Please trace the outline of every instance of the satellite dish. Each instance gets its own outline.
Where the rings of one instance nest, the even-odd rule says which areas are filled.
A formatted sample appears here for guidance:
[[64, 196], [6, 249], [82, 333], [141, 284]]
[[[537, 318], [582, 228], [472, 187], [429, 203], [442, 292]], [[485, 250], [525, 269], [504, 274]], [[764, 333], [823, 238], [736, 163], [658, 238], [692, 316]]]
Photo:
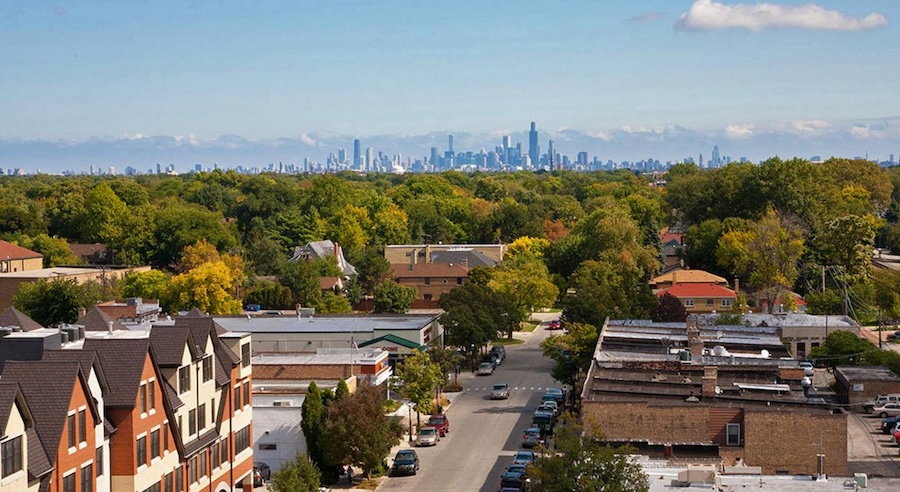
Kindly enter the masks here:
[[716, 395], [722, 394], [722, 390], [718, 385], [716, 386], [715, 386], [714, 390]]
[[723, 336], [723, 332], [722, 330], [718, 330], [716, 333], [716, 335], [717, 339], [721, 339]]

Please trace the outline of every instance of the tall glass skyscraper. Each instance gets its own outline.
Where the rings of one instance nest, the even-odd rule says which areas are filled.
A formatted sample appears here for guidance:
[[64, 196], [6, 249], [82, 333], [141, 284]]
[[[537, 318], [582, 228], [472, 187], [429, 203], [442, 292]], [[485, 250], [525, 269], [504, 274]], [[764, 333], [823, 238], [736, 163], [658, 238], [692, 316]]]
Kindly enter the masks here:
[[353, 162], [352, 167], [357, 169], [361, 167], [361, 155], [360, 140], [355, 138], [354, 143], [354, 152], [353, 156], [354, 158]]
[[539, 157], [538, 142], [538, 134], [535, 122], [531, 122], [530, 126], [529, 137], [529, 149], [528, 154], [531, 161], [532, 165], [537, 165]]

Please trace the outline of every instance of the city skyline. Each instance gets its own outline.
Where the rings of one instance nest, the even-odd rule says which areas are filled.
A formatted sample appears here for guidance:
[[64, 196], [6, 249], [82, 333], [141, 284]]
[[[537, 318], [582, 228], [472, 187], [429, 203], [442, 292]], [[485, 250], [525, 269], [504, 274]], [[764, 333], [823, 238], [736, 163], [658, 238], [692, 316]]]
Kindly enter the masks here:
[[755, 161], [771, 156], [872, 155], [887, 159], [900, 135], [900, 107], [895, 82], [900, 76], [896, 20], [900, 5], [894, 1], [782, 0], [771, 2], [728, 0], [649, 0], [642, 2], [467, 1], [439, 4], [400, 0], [389, 5], [318, 1], [101, 3], [75, 0], [52, 4], [14, 0], [0, 5], [0, 64], [9, 68], [0, 79], [0, 166], [51, 170], [81, 165], [152, 165], [157, 162], [238, 164], [326, 159], [328, 153], [357, 138], [376, 142], [365, 146], [417, 157], [429, 156], [430, 146], [447, 147], [446, 134], [455, 134], [457, 149], [492, 149], [498, 136], [528, 134], [527, 121], [539, 121], [543, 149], [551, 138], [559, 151], [573, 155], [582, 151], [619, 162], [654, 155], [666, 160], [707, 152], [714, 144]]

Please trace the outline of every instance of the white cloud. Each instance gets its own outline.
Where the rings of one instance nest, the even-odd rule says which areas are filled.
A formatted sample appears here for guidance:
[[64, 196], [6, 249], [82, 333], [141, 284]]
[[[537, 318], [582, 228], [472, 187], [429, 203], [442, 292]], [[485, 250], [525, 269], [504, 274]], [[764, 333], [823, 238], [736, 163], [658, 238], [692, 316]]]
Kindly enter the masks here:
[[299, 140], [303, 143], [307, 145], [314, 146], [318, 145], [318, 141], [317, 141], [311, 137], [308, 133], [304, 132], [299, 135]]
[[885, 139], [900, 134], [896, 127], [893, 128], [889, 125], [885, 123], [881, 123], [877, 124], [855, 124], [850, 127], [849, 132], [852, 137], [856, 139]]
[[753, 125], [728, 125], [725, 130], [726, 136], [733, 139], [745, 139], [751, 137], [753, 134]]
[[140, 140], [148, 137], [140, 133], [131, 134], [127, 133], [124, 133], [121, 138], [123, 140]]
[[889, 22], [882, 14], [871, 13], [863, 17], [853, 17], [834, 10], [829, 10], [814, 4], [809, 4], [795, 7], [787, 5], [768, 3], [726, 5], [712, 0], [695, 0], [687, 12], [681, 15], [674, 27], [679, 30], [690, 31], [704, 31], [730, 29], [744, 29], [755, 32], [773, 28], [793, 28], [836, 31], [857, 31], [868, 30], [886, 26]]
[[816, 119], [814, 120], [794, 120], [790, 122], [792, 129], [802, 134], [811, 135], [819, 134], [822, 130], [831, 129], [831, 124], [824, 120]]
[[604, 131], [600, 130], [589, 130], [584, 133], [590, 137], [605, 141], [611, 141], [612, 137], [609, 132]]

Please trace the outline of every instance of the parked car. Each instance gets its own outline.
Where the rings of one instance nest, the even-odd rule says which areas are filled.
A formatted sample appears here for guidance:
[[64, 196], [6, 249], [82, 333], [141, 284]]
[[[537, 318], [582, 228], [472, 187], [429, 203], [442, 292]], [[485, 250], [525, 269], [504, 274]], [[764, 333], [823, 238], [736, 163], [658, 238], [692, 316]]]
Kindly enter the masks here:
[[886, 336], [886, 340], [890, 342], [895, 342], [900, 341], [900, 330], [894, 332], [889, 334]]
[[812, 376], [815, 374], [815, 370], [813, 364], [809, 361], [803, 361], [799, 363], [799, 367], [803, 369], [804, 371], [804, 375], [807, 376]]
[[541, 429], [537, 427], [531, 427], [526, 429], [523, 435], [522, 442], [522, 447], [527, 448], [532, 448], [536, 446], [541, 443]]
[[482, 362], [490, 362], [496, 367], [502, 364], [502, 359], [500, 355], [492, 352], [487, 354], [482, 358]]
[[554, 417], [551, 413], [543, 412], [535, 412], [532, 422], [532, 427], [540, 428], [545, 435], [552, 435], [554, 428], [556, 419]]
[[418, 456], [415, 450], [411, 449], [401, 449], [395, 456], [390, 472], [391, 476], [404, 475], [415, 475], [419, 469], [420, 465]]
[[253, 483], [254, 487], [260, 487], [264, 485], [264, 483], [265, 483], [260, 470], [256, 468], [254, 468], [252, 473], [253, 479]]
[[493, 385], [491, 389], [491, 399], [509, 399], [509, 388], [508, 384], [504, 383], [499, 383]]
[[439, 431], [434, 427], [427, 426], [420, 428], [415, 439], [416, 446], [433, 446], [437, 444], [440, 439]]
[[883, 418], [891, 416], [900, 416], [900, 403], [887, 403], [880, 406], [873, 407], [873, 413]]
[[525, 465], [514, 464], [508, 467], [501, 476], [501, 480], [499, 490], [502, 492], [518, 492], [525, 489], [525, 481], [527, 478], [526, 469]]
[[479, 367], [476, 374], [480, 376], [485, 375], [492, 375], [494, 371], [494, 365], [489, 362], [482, 362]]
[[506, 356], [506, 354], [505, 347], [501, 345], [496, 345], [491, 348], [491, 353], [497, 354], [501, 359], [505, 360]]
[[528, 450], [526, 451], [518, 451], [513, 459], [512, 465], [524, 465], [526, 466], [531, 463], [535, 460], [535, 452]]
[[554, 396], [556, 402], [559, 406], [563, 406], [566, 399], [566, 395], [567, 393], [565, 389], [556, 387], [551, 387], [546, 390], [545, 394]]
[[440, 437], [444, 437], [449, 432], [450, 428], [449, 420], [446, 415], [441, 414], [437, 415], [430, 416], [428, 420], [426, 425], [437, 429], [439, 433]]
[[900, 421], [900, 416], [896, 416], [894, 417], [890, 417], [886, 418], [881, 421], [881, 427], [880, 425], [881, 431], [885, 434], [890, 434], [892, 431]]
[[555, 401], [544, 401], [537, 408], [536, 412], [546, 412], [551, 413], [556, 418], [559, 414], [559, 408]]
[[900, 424], [896, 424], [894, 428], [891, 434], [892, 434], [894, 443], [900, 445]]
[[900, 394], [881, 394], [883, 395], [878, 395], [875, 399], [866, 401], [862, 404], [863, 410], [867, 413], [873, 413], [875, 407], [888, 403], [900, 403]]
[[559, 319], [553, 319], [555, 320], [551, 320], [547, 329], [550, 330], [560, 330], [562, 327], [561, 323]]
[[271, 471], [270, 466], [263, 462], [254, 462], [254, 468], [259, 470], [263, 481], [269, 481], [271, 478]]

